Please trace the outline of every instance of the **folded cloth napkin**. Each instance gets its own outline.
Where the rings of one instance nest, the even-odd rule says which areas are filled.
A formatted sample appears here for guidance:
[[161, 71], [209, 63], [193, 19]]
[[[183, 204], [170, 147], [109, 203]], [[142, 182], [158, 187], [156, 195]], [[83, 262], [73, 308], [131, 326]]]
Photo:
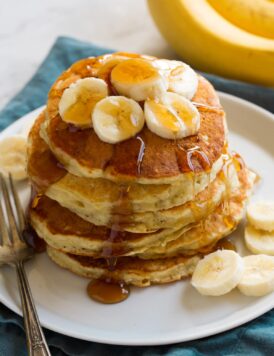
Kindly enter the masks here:
[[[208, 355], [272, 355], [274, 351], [274, 309], [264, 315], [249, 323], [224, 333], [215, 336], [194, 341], [171, 345], [151, 347], [135, 347], [113, 346], [84, 341], [64, 336], [45, 329], [46, 337], [53, 355], [117, 355], [121, 356], [134, 355], [150, 356], [161, 355], [177, 356]], [[32, 79], [27, 84], [6, 106], [0, 113], [0, 131], [15, 120], [32, 110], [42, 105], [46, 102], [47, 93], [52, 83], [60, 73], [78, 59], [90, 56], [96, 56], [108, 52], [113, 52], [109, 49], [101, 48], [88, 43], [65, 37], [60, 37], [56, 41], [48, 55]], [[25, 343], [25, 336], [23, 328], [22, 318], [18, 316], [0, 303], [0, 356], [27, 355]], [[225, 79], [212, 75], [204, 74], [212, 83], [219, 90], [233, 94], [258, 104], [274, 113], [274, 90], [244, 83]]]

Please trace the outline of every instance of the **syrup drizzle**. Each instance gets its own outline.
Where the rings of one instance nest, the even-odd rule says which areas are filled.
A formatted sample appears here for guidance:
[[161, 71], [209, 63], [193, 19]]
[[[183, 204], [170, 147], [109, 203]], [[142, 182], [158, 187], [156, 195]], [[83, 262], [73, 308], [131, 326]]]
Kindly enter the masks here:
[[142, 136], [137, 136], [136, 139], [140, 141], [140, 147], [137, 160], [137, 172], [140, 177], [141, 174], [142, 164], [145, 152], [145, 148], [146, 148], [144, 140], [140, 137]]
[[32, 185], [31, 189], [30, 200], [26, 213], [26, 225], [22, 233], [24, 239], [27, 244], [35, 250], [35, 252], [40, 253], [45, 251], [46, 249], [46, 244], [44, 240], [40, 238], [36, 232], [31, 225], [30, 222], [29, 214], [30, 208], [36, 208], [42, 195], [41, 194], [37, 194], [36, 191]]
[[[102, 256], [105, 260], [110, 274], [114, 272], [118, 261], [117, 252], [114, 246], [123, 232], [123, 227], [121, 221], [121, 213], [128, 215], [132, 212], [132, 208], [129, 196], [131, 186], [127, 184], [121, 184], [119, 188], [119, 196], [116, 205], [113, 207], [112, 212], [113, 220], [110, 232], [106, 239], [106, 246], [103, 247]], [[122, 282], [117, 283], [110, 278], [106, 278], [105, 280], [99, 280], [91, 281], [87, 287], [87, 291], [90, 298], [105, 304], [111, 304], [120, 302], [126, 299], [129, 295], [130, 291], [129, 287]]]
[[187, 162], [189, 167], [191, 171], [195, 172], [195, 168], [192, 161], [193, 158], [199, 156], [202, 158], [201, 163], [203, 168], [207, 170], [211, 167], [210, 161], [205, 153], [206, 152], [201, 151], [200, 147], [199, 146], [195, 146], [192, 148], [187, 150], [186, 154], [187, 156]]
[[224, 111], [222, 107], [214, 106], [205, 104], [192, 101], [193, 106], [194, 105], [198, 108], [204, 110], [202, 109], [206, 110], [219, 111]]
[[223, 249], [228, 250], [232, 250], [236, 252], [237, 252], [237, 250], [236, 245], [227, 238], [226, 238], [219, 240], [215, 246], [216, 250], [220, 249], [223, 250]]

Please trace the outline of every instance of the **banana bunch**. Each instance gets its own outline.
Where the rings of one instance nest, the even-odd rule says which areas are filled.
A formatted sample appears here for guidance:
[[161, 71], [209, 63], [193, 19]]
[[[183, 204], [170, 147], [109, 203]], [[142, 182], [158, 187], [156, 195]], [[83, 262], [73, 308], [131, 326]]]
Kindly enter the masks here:
[[274, 87], [274, 2], [267, 0], [171, 0], [148, 0], [149, 9], [156, 24], [163, 35], [179, 55], [197, 69], [218, 74], [229, 77]]

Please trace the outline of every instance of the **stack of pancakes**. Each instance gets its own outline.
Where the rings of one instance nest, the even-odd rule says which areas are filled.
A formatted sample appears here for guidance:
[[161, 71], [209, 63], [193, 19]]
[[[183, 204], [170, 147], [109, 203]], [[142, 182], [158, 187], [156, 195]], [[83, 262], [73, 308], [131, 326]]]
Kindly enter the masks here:
[[[199, 259], [216, 248], [218, 241], [232, 232], [237, 226], [243, 215], [245, 203], [253, 185], [254, 175], [246, 167], [239, 155], [228, 152], [225, 114], [219, 102], [218, 95], [208, 81], [200, 76], [197, 92], [192, 100], [200, 112], [201, 124], [198, 134], [177, 140], [168, 140], [155, 135], [145, 126], [138, 135], [121, 143], [111, 144], [101, 141], [92, 129], [78, 129], [62, 120], [58, 111], [58, 105], [63, 92], [72, 83], [81, 78], [96, 76], [100, 65], [98, 58], [87, 58], [76, 63], [60, 76], [50, 90], [46, 109], [37, 119], [29, 135], [28, 160], [28, 173], [37, 193], [30, 208], [30, 223], [39, 236], [46, 242], [48, 256], [59, 265], [77, 274], [93, 279], [109, 279], [142, 287], [157, 283], [168, 283], [191, 275]], [[103, 72], [104, 79], [109, 83], [109, 72]]]

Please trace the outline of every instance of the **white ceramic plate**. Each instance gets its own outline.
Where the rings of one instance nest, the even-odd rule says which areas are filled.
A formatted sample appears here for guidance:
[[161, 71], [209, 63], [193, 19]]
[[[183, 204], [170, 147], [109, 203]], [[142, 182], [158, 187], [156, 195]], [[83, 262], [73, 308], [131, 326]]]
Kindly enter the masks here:
[[[274, 293], [261, 298], [245, 297], [236, 290], [222, 297], [204, 297], [198, 294], [190, 285], [189, 281], [182, 281], [164, 286], [158, 286], [142, 289], [132, 288], [131, 295], [126, 301], [115, 305], [103, 305], [92, 301], [87, 297], [85, 290], [88, 280], [76, 276], [56, 266], [46, 255], [42, 253], [26, 265], [27, 272], [41, 322], [45, 327], [63, 334], [87, 340], [105, 343], [127, 345], [157, 345], [191, 340], [219, 333], [247, 322], [259, 316], [274, 307]], [[227, 113], [230, 132], [230, 146], [242, 154], [248, 165], [259, 173], [263, 178], [260, 186], [252, 199], [265, 198], [274, 199], [274, 144], [273, 140], [274, 128], [274, 116], [268, 112], [248, 102], [226, 94], [220, 93], [222, 103]], [[8, 267], [3, 267], [0, 272], [0, 299], [7, 307], [20, 314], [20, 304], [14, 271]], [[41, 108], [20, 119], [0, 134], [0, 138], [19, 132], [25, 123], [34, 119], [41, 110]], [[233, 234], [240, 241], [243, 236], [243, 225]], [[23, 183], [21, 190], [23, 199], [27, 199], [27, 186]], [[244, 246], [239, 242], [239, 250], [245, 255]]]

